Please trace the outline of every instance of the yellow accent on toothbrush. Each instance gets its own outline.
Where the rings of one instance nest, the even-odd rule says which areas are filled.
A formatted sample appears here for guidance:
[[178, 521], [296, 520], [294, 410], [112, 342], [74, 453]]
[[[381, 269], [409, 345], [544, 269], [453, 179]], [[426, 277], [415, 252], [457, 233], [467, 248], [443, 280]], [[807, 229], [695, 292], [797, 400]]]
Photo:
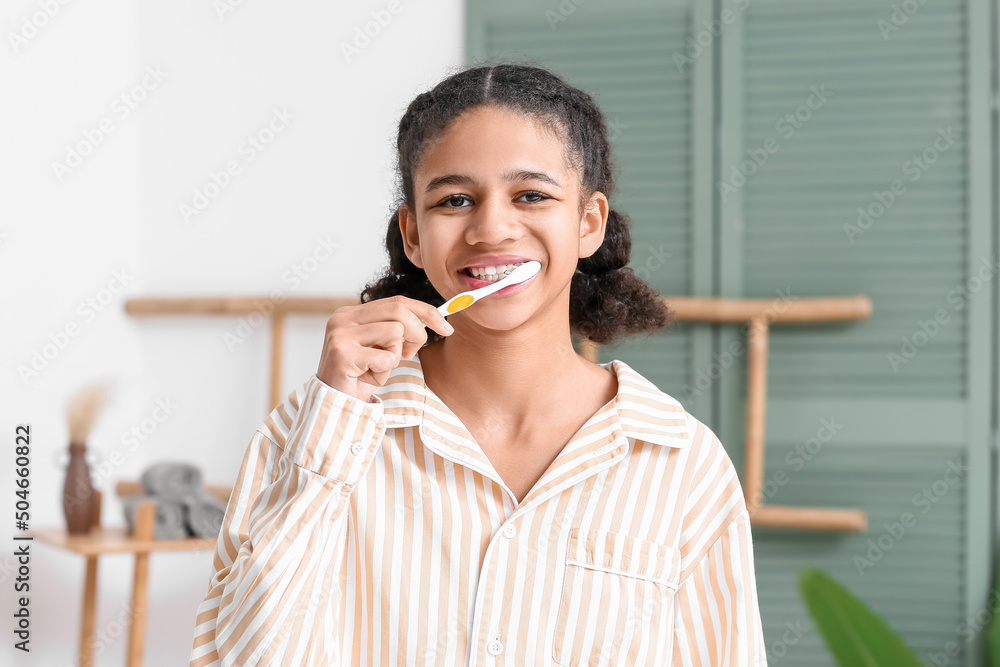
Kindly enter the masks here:
[[475, 300], [473, 297], [467, 294], [460, 294], [458, 297], [450, 301], [447, 309], [449, 314], [457, 312], [471, 305]]
[[481, 288], [461, 293], [453, 297], [437, 308], [444, 317], [463, 310], [482, 298], [511, 285], [523, 282], [531, 278], [540, 270], [541, 265], [539, 261], [532, 260], [519, 265], [505, 278], [485, 286]]

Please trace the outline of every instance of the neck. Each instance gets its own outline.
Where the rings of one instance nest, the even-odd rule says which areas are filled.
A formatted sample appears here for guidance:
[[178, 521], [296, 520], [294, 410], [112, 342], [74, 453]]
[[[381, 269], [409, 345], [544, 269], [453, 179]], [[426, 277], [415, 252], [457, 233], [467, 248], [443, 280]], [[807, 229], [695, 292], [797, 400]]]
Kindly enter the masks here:
[[521, 425], [536, 423], [550, 413], [553, 402], [561, 400], [565, 389], [588, 372], [587, 362], [574, 351], [566, 310], [555, 308], [556, 316], [546, 317], [540, 313], [515, 329], [500, 331], [483, 328], [471, 320], [453, 322], [456, 332], [418, 352], [426, 384], [452, 409], [457, 402], [465, 413], [502, 428], [516, 430]]

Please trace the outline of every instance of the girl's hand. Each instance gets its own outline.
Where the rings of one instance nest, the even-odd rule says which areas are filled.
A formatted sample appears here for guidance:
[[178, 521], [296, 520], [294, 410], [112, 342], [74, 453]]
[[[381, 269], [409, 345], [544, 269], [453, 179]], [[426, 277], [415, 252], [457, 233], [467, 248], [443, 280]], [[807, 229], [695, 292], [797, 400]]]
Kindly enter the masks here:
[[324, 345], [317, 372], [317, 378], [329, 386], [368, 402], [376, 387], [383, 385], [402, 358], [410, 359], [427, 341], [426, 326], [446, 337], [455, 331], [433, 305], [407, 297], [398, 295], [360, 304], [338, 308], [327, 321]]

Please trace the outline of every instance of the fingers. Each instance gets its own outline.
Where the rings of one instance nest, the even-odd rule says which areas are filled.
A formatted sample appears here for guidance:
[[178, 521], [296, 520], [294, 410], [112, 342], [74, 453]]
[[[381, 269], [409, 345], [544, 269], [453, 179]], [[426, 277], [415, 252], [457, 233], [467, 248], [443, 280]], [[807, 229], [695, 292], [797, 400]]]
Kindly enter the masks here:
[[366, 383], [376, 386], [383, 386], [398, 364], [400, 352], [394, 349], [385, 350], [377, 348], [364, 348], [360, 353], [361, 364], [369, 370], [357, 377], [357, 381]]
[[380, 386], [384, 384], [401, 359], [411, 360], [427, 341], [429, 328], [446, 337], [455, 331], [437, 309], [429, 304], [403, 296], [396, 296], [357, 305], [338, 308], [327, 321], [327, 331], [316, 377], [330, 386], [359, 396], [358, 383]]
[[454, 329], [444, 316], [440, 313], [436, 307], [424, 302], [404, 297], [403, 306], [409, 308], [420, 321], [422, 325], [435, 331], [441, 335], [446, 336], [454, 332]]
[[404, 338], [409, 341], [418, 340], [414, 330], [421, 330], [425, 327], [429, 328], [444, 336], [449, 335], [455, 331], [449, 322], [434, 306], [418, 300], [402, 296], [396, 296], [371, 302], [365, 306], [370, 305], [374, 308], [366, 308], [356, 314], [356, 322], [360, 323], [384, 320], [396, 320], [404, 324], [406, 328]]
[[369, 348], [373, 347], [392, 351], [397, 357], [397, 366], [399, 358], [411, 359], [418, 350], [422, 348], [428, 338], [425, 329], [419, 323], [406, 326], [397, 321], [384, 321], [356, 326], [355, 336], [357, 343], [361, 346]]

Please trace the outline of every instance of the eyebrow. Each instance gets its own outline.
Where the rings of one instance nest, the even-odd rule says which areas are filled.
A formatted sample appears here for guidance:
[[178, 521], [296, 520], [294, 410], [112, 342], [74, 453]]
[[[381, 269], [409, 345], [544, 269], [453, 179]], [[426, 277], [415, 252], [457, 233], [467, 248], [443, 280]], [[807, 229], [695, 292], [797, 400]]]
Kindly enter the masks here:
[[[547, 173], [527, 170], [514, 170], [501, 175], [503, 182], [519, 182], [535, 180], [547, 183], [558, 188], [562, 187], [554, 178]], [[477, 185], [476, 180], [469, 176], [458, 174], [449, 174], [437, 177], [431, 180], [425, 190], [426, 194], [441, 186], [450, 185]]]

